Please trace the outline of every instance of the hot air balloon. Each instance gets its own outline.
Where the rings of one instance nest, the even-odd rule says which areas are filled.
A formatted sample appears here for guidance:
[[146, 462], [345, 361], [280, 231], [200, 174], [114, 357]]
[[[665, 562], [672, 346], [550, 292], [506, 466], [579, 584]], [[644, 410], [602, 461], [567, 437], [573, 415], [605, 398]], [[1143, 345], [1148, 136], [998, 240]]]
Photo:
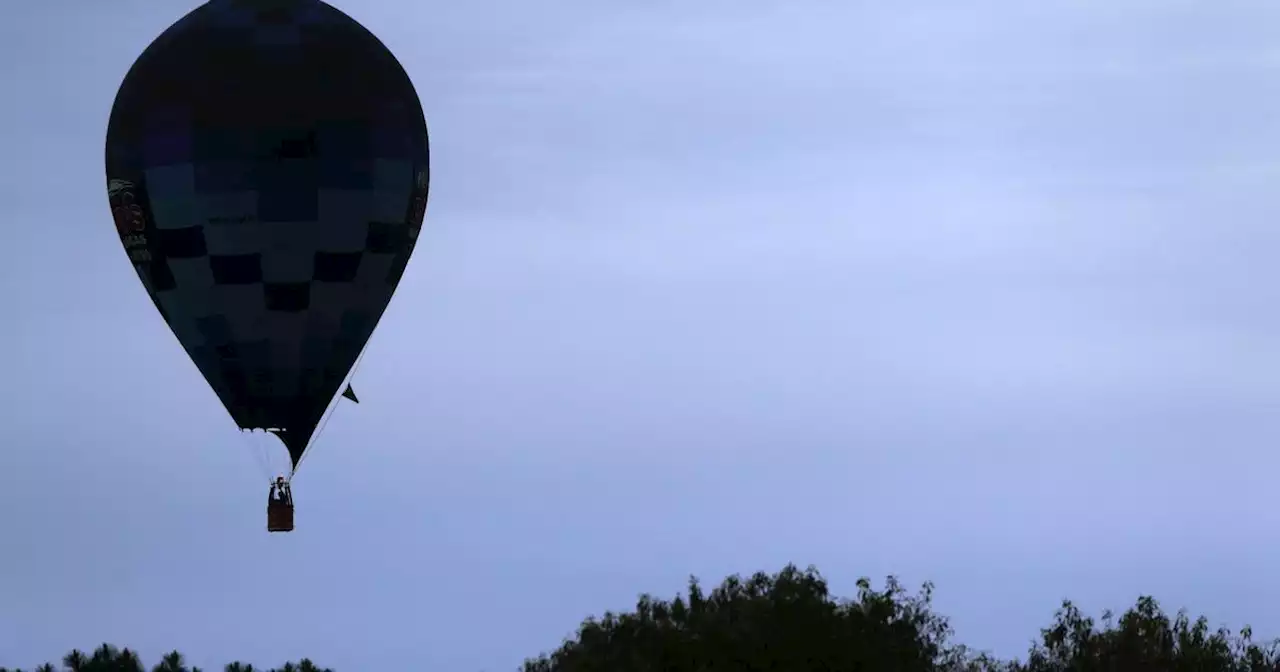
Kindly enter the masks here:
[[[240, 429], [272, 432], [288, 451], [290, 478], [391, 299], [411, 255], [422, 224], [428, 194], [429, 153], [426, 123], [414, 85], [398, 61], [374, 35], [338, 9], [318, 0], [211, 0], [177, 21], [150, 44], [131, 67], [120, 86], [110, 116], [105, 146], [107, 188], [114, 221], [127, 256], [156, 308]], [[291, 493], [269, 506], [270, 531], [293, 529]], [[348, 385], [343, 396], [356, 399]]]

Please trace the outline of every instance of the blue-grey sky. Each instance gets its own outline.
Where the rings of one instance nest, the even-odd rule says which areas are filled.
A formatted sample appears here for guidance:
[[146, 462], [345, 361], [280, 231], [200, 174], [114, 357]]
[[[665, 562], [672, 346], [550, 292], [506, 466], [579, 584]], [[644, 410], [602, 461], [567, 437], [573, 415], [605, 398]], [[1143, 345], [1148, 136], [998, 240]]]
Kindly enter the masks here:
[[119, 245], [107, 208], [101, 151], [110, 104], [127, 67], [152, 38], [198, 2], [65, 0], [15, 5], [1, 24], [0, 215], [6, 235], [0, 344], [9, 353], [0, 434], [0, 665], [29, 665], [105, 641], [136, 647], [150, 660], [174, 646], [209, 668], [237, 657], [262, 665], [305, 656], [347, 672], [391, 669], [410, 656], [425, 670], [507, 670], [571, 633], [584, 615], [630, 606], [642, 590], [671, 596], [691, 573], [713, 583], [727, 574], [815, 563], [845, 595], [860, 575], [934, 581], [961, 640], [1004, 656], [1019, 655], [1065, 596], [1096, 613], [1148, 593], [1224, 624], [1280, 636], [1280, 517], [1275, 480], [1280, 468], [1280, 225], [1280, 6], [1240, 0], [1023, 0], [594, 2], [347, 0], [335, 3], [380, 36], [411, 72], [427, 113], [433, 148], [432, 200], [416, 254], [354, 380], [363, 403], [340, 407], [296, 481], [299, 530], [288, 536], [263, 531], [263, 477], [241, 435], [152, 307]]

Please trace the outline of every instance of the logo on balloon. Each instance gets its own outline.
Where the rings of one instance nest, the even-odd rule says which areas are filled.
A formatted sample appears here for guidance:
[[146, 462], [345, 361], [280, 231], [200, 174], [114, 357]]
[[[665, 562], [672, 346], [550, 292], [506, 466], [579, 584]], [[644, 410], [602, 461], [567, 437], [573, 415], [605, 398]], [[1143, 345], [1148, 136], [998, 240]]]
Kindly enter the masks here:
[[116, 228], [123, 244], [134, 264], [149, 262], [152, 257], [147, 247], [148, 241], [145, 235], [146, 219], [144, 211], [135, 194], [136, 188], [132, 181], [118, 179], [110, 179], [108, 185], [108, 195]]
[[428, 173], [426, 168], [419, 168], [415, 174], [415, 182], [414, 197], [411, 205], [409, 221], [409, 234], [411, 239], [416, 238], [424, 219], [427, 202], [428, 180]]
[[114, 220], [117, 229], [121, 236], [138, 233], [145, 229], [145, 216], [141, 207], [136, 201], [134, 193], [134, 184], [126, 180], [110, 180], [108, 190]]
[[416, 197], [413, 201], [410, 220], [409, 223], [412, 227], [416, 228], [421, 226], [424, 219], [427, 200], [423, 197]]

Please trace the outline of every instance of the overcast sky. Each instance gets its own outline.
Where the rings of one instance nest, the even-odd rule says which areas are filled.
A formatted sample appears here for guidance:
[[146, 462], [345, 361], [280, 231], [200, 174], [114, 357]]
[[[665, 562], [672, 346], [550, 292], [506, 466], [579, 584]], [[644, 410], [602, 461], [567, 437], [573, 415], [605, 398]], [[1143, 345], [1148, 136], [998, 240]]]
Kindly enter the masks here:
[[28, 666], [106, 641], [138, 648], [149, 662], [175, 646], [211, 670], [236, 657], [264, 666], [305, 656], [345, 672], [397, 669], [501, 671], [556, 645], [587, 615], [630, 606], [640, 591], [672, 596], [692, 573], [713, 584], [729, 573], [814, 564], [846, 595], [860, 576], [934, 582], [960, 640], [1003, 656], [1019, 655], [1065, 596], [1095, 614], [1146, 593], [1224, 624], [1280, 636], [1280, 345], [1280, 6], [1259, 0], [1026, 0], [553, 2], [345, 0], [335, 3], [381, 37], [414, 77], [433, 141], [431, 206], [416, 254], [354, 380], [362, 403], [340, 407], [295, 482], [299, 529], [289, 536], [264, 532], [262, 473], [244, 439], [154, 309], [120, 247], [108, 212], [101, 146], [117, 84], [141, 49], [196, 1], [18, 2], [1, 24], [0, 221], [6, 227], [0, 345], [8, 352], [0, 440], [0, 665]]

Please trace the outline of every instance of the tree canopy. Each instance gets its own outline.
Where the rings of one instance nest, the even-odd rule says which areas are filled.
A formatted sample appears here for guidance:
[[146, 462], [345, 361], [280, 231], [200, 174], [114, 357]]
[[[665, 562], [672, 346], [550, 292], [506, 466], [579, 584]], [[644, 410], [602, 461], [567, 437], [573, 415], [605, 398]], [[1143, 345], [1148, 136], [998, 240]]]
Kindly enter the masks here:
[[[69, 652], [62, 657], [60, 666], [48, 663], [32, 668], [31, 672], [148, 672], [137, 653], [127, 648], [121, 649], [105, 642], [89, 654], [77, 649]], [[335, 672], [331, 669], [319, 667], [307, 658], [295, 663], [290, 661], [276, 668], [260, 668], [241, 662], [228, 663], [223, 668], [223, 672]], [[198, 667], [187, 667], [184, 655], [175, 650], [163, 656], [159, 662], [150, 668], [150, 672], [204, 672]], [[25, 672], [21, 669], [0, 667], [0, 672]]]
[[[641, 594], [634, 610], [589, 618], [556, 649], [524, 661], [521, 672], [1055, 672], [1280, 672], [1280, 642], [1254, 642], [1249, 626], [1233, 632], [1225, 628], [1211, 629], [1207, 617], [1190, 618], [1184, 610], [1169, 616], [1153, 598], [1144, 596], [1118, 618], [1106, 611], [1096, 621], [1065, 600], [1019, 660], [1002, 660], [957, 643], [947, 618], [932, 611], [933, 586], [927, 583], [911, 594], [891, 575], [879, 590], [865, 577], [858, 582], [855, 598], [833, 597], [823, 576], [812, 567], [802, 571], [791, 564], [775, 574], [758, 573], [748, 578], [732, 575], [708, 593], [693, 576], [685, 592], [667, 600]], [[136, 652], [103, 644], [89, 654], [75, 649], [61, 658], [61, 665], [45, 664], [25, 672], [148, 672]], [[223, 672], [334, 672], [305, 660], [269, 669], [235, 661], [224, 666]], [[202, 672], [187, 665], [182, 654], [174, 650], [150, 668], [150, 672]], [[2, 667], [0, 672], [24, 672]]]
[[791, 564], [773, 576], [760, 572], [747, 579], [732, 575], [707, 594], [692, 576], [686, 593], [667, 601], [642, 594], [634, 611], [588, 619], [558, 649], [525, 661], [522, 672], [720, 672], [811, 671], [980, 672], [1280, 672], [1276, 642], [1255, 643], [1248, 626], [1235, 633], [1223, 628], [1212, 631], [1205, 616], [1191, 620], [1183, 610], [1170, 618], [1152, 597], [1142, 597], [1117, 620], [1107, 611], [1098, 622], [1065, 600], [1022, 660], [1000, 660], [952, 641], [953, 632], [946, 618], [932, 611], [933, 586], [927, 582], [918, 593], [908, 593], [893, 576], [877, 591], [866, 577], [858, 582], [858, 595], [852, 599], [833, 598], [823, 577], [813, 568], [802, 571]]

